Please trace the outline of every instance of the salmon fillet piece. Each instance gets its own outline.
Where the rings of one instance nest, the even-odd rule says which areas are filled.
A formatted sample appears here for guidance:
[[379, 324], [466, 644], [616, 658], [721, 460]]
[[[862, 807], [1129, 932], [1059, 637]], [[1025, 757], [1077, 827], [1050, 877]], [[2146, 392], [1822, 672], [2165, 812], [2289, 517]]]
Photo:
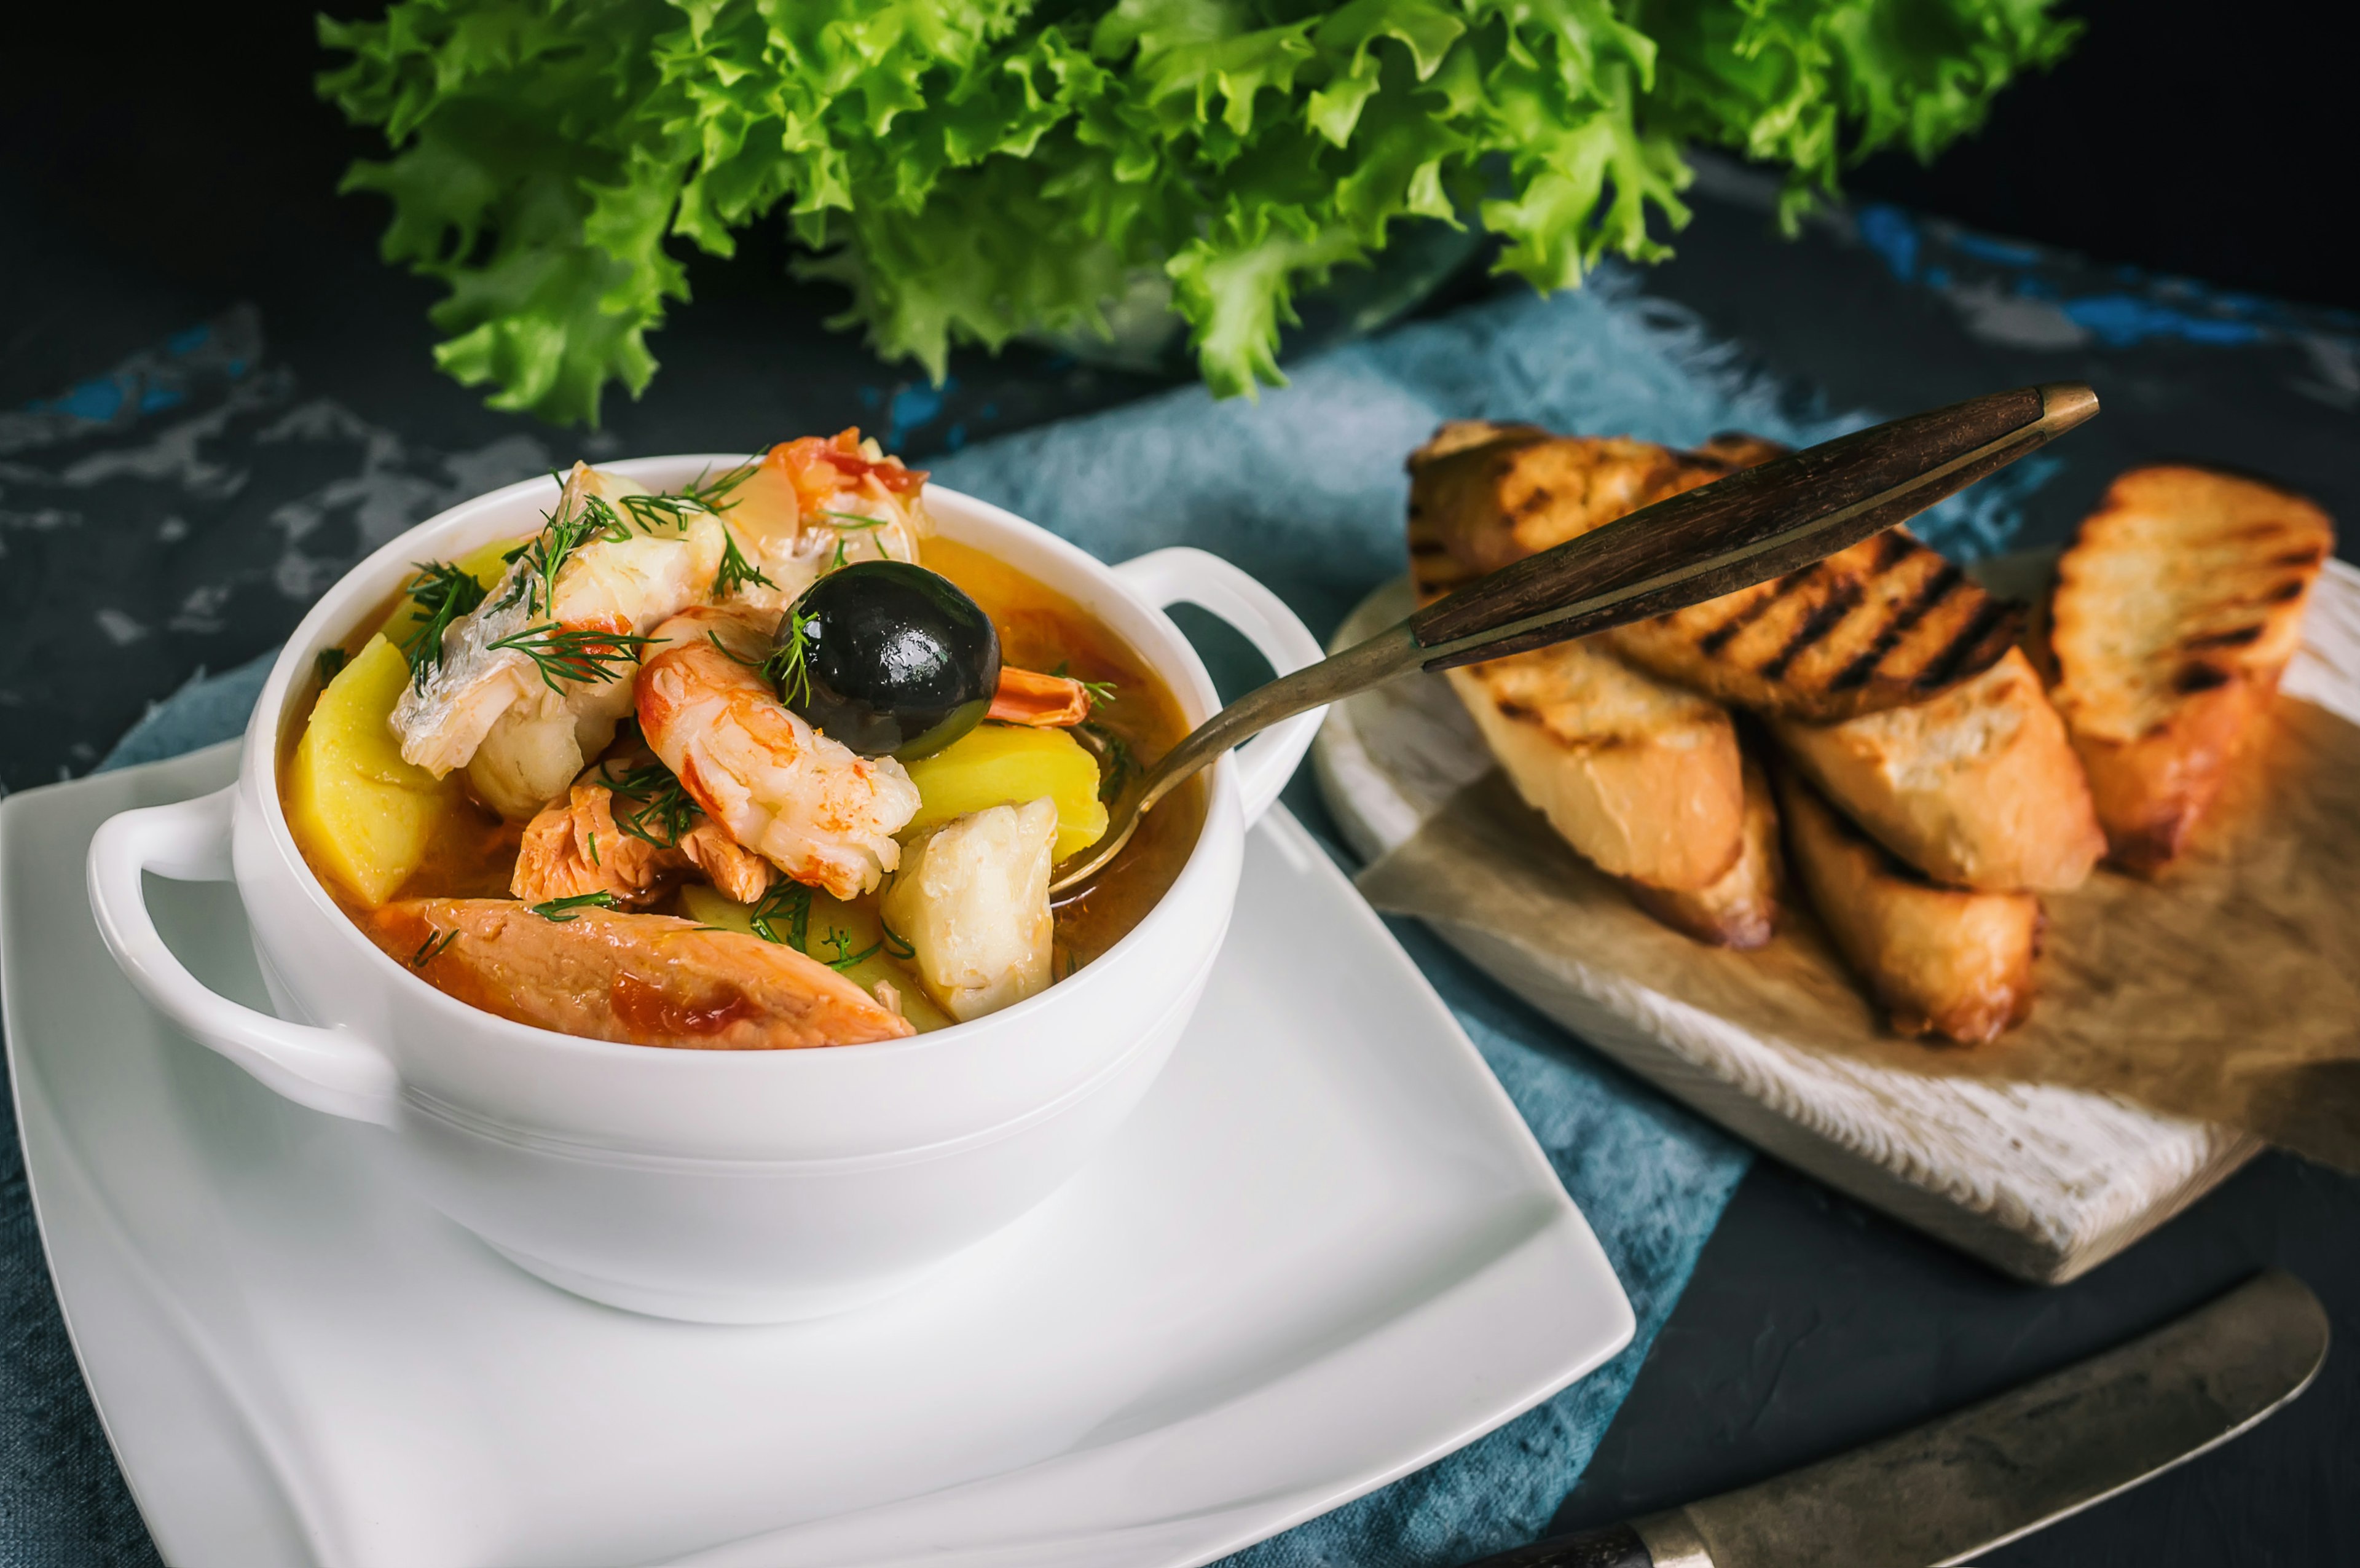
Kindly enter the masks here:
[[578, 1037], [648, 1046], [711, 1050], [778, 1050], [854, 1044], [909, 1036], [913, 1027], [846, 976], [787, 946], [672, 917], [587, 908], [547, 917], [517, 901], [476, 898], [424, 898], [388, 903], [370, 916], [366, 930], [381, 948], [443, 992], [471, 1006], [518, 1022]]

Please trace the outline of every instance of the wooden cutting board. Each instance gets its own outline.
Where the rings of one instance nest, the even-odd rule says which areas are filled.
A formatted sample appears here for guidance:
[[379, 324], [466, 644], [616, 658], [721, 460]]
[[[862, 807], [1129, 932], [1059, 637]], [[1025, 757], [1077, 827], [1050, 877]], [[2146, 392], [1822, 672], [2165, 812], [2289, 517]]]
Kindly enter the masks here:
[[[1756, 1036], [1677, 999], [1609, 975], [1579, 993], [1536, 973], [1513, 947], [1474, 929], [1436, 921], [1437, 933], [1513, 990], [1608, 1055], [1769, 1153], [2004, 1271], [2037, 1282], [2063, 1282], [2113, 1256], [2220, 1182], [2264, 1146], [2237, 1128], [2158, 1115], [2114, 1096], [2060, 1087], [1920, 1076]], [[1442, 677], [1420, 675], [1335, 706], [1314, 747], [1315, 768], [1328, 807], [1353, 849], [1371, 861], [1411, 836], [1429, 814], [1493, 766], [1476, 731]], [[2285, 689], [2360, 724], [2360, 572], [2338, 561], [2322, 578]], [[1337, 631], [1335, 648], [1397, 622], [1412, 606], [1405, 579], [1372, 593]], [[2054, 558], [2046, 554], [1999, 560], [1977, 571], [1996, 592], [2029, 598]]]

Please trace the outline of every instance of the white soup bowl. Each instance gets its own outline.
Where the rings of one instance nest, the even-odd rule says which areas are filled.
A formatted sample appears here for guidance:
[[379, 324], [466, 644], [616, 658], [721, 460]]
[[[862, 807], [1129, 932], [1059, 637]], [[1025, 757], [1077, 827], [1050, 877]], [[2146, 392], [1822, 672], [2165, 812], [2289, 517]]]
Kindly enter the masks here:
[[[418, 560], [444, 559], [538, 528], [556, 490], [546, 478], [511, 485], [451, 509], [380, 549], [328, 591], [283, 647], [246, 732], [238, 782], [213, 796], [117, 815], [95, 835], [88, 863], [91, 902], [107, 945], [135, 985], [170, 1020], [290, 1101], [387, 1129], [410, 1182], [427, 1201], [530, 1273], [585, 1297], [650, 1314], [709, 1322], [774, 1322], [842, 1311], [899, 1290], [1023, 1215], [1073, 1175], [1141, 1101], [1166, 1061], [1200, 997], [1233, 911], [1246, 827], [1270, 806], [1312, 738], [1317, 712], [1278, 724], [1212, 768], [1205, 824], [1175, 882], [1132, 932], [1071, 977], [1002, 1012], [913, 1039], [834, 1048], [746, 1052], [646, 1048], [572, 1037], [497, 1018], [449, 997], [377, 948], [343, 913], [298, 852], [280, 803], [277, 765], [318, 652], [344, 641], [401, 586]], [[1111, 568], [1043, 528], [956, 492], [929, 488], [928, 506], [943, 535], [990, 553], [1078, 603], [1110, 629], [1172, 690], [1193, 725], [1218, 705], [1205, 667], [1162, 606], [1193, 601], [1239, 627], [1284, 673], [1317, 659], [1317, 643], [1277, 597], [1229, 563], [1196, 550], [1166, 549]], [[235, 879], [278, 1017], [249, 1009], [203, 986], [162, 943], [144, 903], [143, 872], [180, 879]], [[696, 455], [606, 465], [657, 488], [679, 485], [738, 460]]]

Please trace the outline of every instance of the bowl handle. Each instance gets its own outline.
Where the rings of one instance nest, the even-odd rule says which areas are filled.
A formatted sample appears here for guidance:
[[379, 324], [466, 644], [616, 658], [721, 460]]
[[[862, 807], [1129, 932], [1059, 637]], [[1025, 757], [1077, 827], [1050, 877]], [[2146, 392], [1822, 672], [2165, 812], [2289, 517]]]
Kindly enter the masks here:
[[230, 834], [235, 784], [191, 800], [122, 812], [103, 823], [93, 840], [88, 859], [88, 893], [100, 933], [117, 964], [146, 998], [176, 1025], [289, 1100], [332, 1115], [391, 1126], [399, 1095], [394, 1065], [379, 1050], [346, 1029], [293, 1024], [224, 997], [198, 980], [161, 940], [147, 906], [141, 878], [146, 870], [182, 882], [231, 880]]
[[[1282, 599], [1249, 573], [1217, 555], [1190, 547], [1173, 547], [1139, 556], [1112, 569], [1130, 587], [1160, 609], [1180, 601], [1194, 604], [1220, 617], [1250, 639], [1283, 677], [1326, 657], [1317, 639]], [[1235, 755], [1240, 772], [1245, 822], [1250, 826], [1274, 802], [1310, 745], [1328, 709], [1320, 707], [1282, 721], [1240, 747]]]

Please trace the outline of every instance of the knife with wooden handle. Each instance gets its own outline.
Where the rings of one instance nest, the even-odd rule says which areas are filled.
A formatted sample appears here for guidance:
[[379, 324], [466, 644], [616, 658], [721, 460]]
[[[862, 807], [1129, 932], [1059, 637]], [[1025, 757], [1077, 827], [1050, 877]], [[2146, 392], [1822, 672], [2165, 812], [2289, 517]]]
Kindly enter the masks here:
[[1554, 1539], [1481, 1560], [1474, 1568], [1922, 1568], [1960, 1563], [2116, 1494], [2244, 1432], [2304, 1391], [2325, 1359], [2330, 1323], [2317, 1298], [2295, 1277], [2274, 1269], [2151, 1334], [1988, 1400], [1898, 1435], [1769, 1481], [1605, 1530]]

